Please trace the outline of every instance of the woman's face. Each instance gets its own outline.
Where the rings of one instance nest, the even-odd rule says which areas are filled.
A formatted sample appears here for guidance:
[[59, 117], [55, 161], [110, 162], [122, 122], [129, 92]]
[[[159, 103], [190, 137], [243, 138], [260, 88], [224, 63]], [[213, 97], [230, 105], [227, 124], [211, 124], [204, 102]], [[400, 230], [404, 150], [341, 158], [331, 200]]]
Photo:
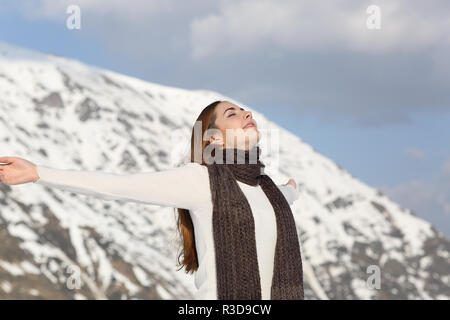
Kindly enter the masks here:
[[[261, 135], [257, 128], [257, 123], [253, 118], [251, 112], [230, 102], [224, 101], [218, 104], [215, 109], [215, 126], [221, 131], [221, 135], [214, 135], [211, 139], [211, 143], [216, 143], [220, 145], [224, 148], [238, 148], [247, 150], [254, 146], [260, 139]], [[234, 136], [237, 139], [233, 139]]]

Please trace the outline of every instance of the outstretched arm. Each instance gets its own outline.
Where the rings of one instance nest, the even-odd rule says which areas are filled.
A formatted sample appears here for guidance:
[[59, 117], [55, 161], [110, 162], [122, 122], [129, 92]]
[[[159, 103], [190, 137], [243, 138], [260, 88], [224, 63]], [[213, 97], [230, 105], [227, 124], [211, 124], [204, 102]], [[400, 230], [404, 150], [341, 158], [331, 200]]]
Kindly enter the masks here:
[[126, 174], [119, 174], [94, 171], [64, 170], [34, 164], [24, 159], [13, 157], [2, 157], [0, 162], [7, 162], [0, 166], [0, 178], [3, 183], [12, 185], [30, 182], [86, 195], [90, 195], [109, 200], [125, 200], [143, 203], [187, 209], [192, 210], [201, 205], [208, 199], [208, 179], [207, 172], [199, 163], [189, 163], [170, 169], [161, 171]]
[[161, 171], [127, 174], [118, 174], [92, 171], [63, 170], [41, 166], [37, 166], [39, 179], [35, 183], [51, 187], [54, 187], [72, 192], [90, 195], [109, 200], [125, 200], [143, 203], [188, 209], [193, 209], [200, 205], [205, 199], [204, 189], [202, 185], [205, 181], [199, 164], [195, 163], [188, 163], [183, 166]]
[[298, 190], [297, 192], [295, 181], [292, 179], [291, 178], [287, 184], [279, 185], [277, 185], [277, 186], [283, 194], [287, 200], [290, 205], [292, 205], [299, 197]]

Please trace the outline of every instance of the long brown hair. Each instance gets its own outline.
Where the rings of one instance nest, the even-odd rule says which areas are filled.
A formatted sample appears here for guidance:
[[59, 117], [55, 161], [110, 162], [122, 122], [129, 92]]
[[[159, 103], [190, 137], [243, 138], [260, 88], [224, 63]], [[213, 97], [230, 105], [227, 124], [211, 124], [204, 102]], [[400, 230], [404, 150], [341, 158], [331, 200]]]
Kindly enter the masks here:
[[[181, 240], [181, 249], [177, 258], [178, 265], [180, 266], [179, 270], [185, 267], [185, 273], [194, 273], [198, 268], [198, 261], [196, 249], [194, 229], [189, 210], [177, 208], [178, 214], [177, 227]], [[215, 124], [216, 116], [214, 111], [217, 105], [224, 101], [218, 100], [205, 107], [198, 117], [192, 130], [191, 139], [191, 157], [190, 161], [194, 163], [194, 151], [197, 146], [201, 145], [201, 164], [205, 165], [203, 154], [205, 148], [209, 143], [208, 139], [204, 139], [205, 132], [209, 129], [216, 128]], [[201, 136], [195, 134], [195, 125], [201, 122]], [[183, 261], [179, 261], [181, 257]]]

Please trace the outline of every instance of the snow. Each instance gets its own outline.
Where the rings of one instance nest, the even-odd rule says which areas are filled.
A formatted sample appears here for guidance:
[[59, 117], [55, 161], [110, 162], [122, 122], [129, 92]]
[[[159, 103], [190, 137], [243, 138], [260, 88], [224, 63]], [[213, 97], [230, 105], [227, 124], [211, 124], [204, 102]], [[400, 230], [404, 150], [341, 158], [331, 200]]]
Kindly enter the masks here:
[[133, 271], [138, 281], [143, 285], [148, 287], [148, 286], [152, 285], [153, 282], [149, 279], [147, 275], [142, 268], [141, 268], [137, 266], [133, 266]]
[[7, 261], [0, 260], [0, 267], [4, 269], [10, 273], [14, 276], [19, 276], [24, 275], [24, 271], [18, 265], [11, 263], [10, 263]]
[[0, 284], [0, 288], [6, 293], [10, 293], [12, 289], [12, 286], [10, 282], [6, 281], [2, 281]]
[[21, 268], [27, 273], [34, 274], [40, 274], [40, 270], [34, 265], [32, 264], [28, 261], [22, 261], [20, 264]]
[[[61, 169], [95, 170], [119, 174], [167, 169], [186, 159], [192, 125], [202, 108], [216, 99], [228, 100], [251, 110], [259, 128], [268, 132], [272, 128], [279, 146], [268, 136], [263, 136], [263, 161], [267, 158], [267, 171], [275, 182], [284, 183], [291, 177], [297, 182], [299, 199], [291, 206], [300, 236], [305, 276], [317, 298], [326, 299], [341, 275], [360, 268], [351, 259], [351, 254], [358, 243], [368, 244], [366, 254], [375, 260], [379, 254], [372, 245], [377, 242], [381, 243], [380, 266], [388, 259], [394, 259], [405, 265], [406, 257], [423, 256], [423, 242], [436, 236], [429, 223], [413, 215], [386, 197], [377, 195], [377, 190], [361, 181], [307, 144], [299, 137], [270, 121], [267, 117], [241, 102], [209, 90], [188, 90], [160, 85], [85, 64], [75, 60], [40, 53], [0, 42], [0, 134], [11, 139], [2, 141], [2, 154], [21, 157], [38, 164]], [[18, 239], [22, 250], [30, 254], [32, 261], [23, 261], [19, 264], [8, 263], [0, 255], [0, 266], [13, 275], [41, 273], [56, 283], [61, 269], [61, 244], [49, 241], [37, 233], [37, 228], [47, 228], [51, 217], [68, 233], [68, 241], [73, 249], [77, 265], [93, 277], [99, 288], [106, 291], [114, 279], [125, 286], [131, 295], [139, 292], [140, 288], [154, 285], [163, 299], [186, 297], [194, 294], [193, 276], [176, 271], [175, 222], [173, 209], [140, 204], [99, 199], [29, 184], [12, 186], [0, 215], [5, 222], [9, 235]], [[371, 299], [374, 294], [361, 279], [354, 279], [349, 283], [339, 284], [351, 287], [361, 299]], [[424, 273], [408, 269], [408, 277], [423, 297], [429, 297], [424, 286]], [[100, 117], [81, 120], [82, 104], [89, 97], [99, 108], [95, 113]], [[36, 104], [52, 93], [60, 94], [64, 108], [52, 106]], [[112, 263], [113, 255], [120, 257], [120, 265], [129, 267], [139, 283], [134, 283], [125, 272]], [[65, 75], [74, 84], [82, 85], [83, 91], [68, 88], [64, 82]], [[339, 197], [352, 203], [336, 208], [330, 204]], [[420, 268], [426, 268], [435, 261], [428, 256], [420, 260]], [[448, 260], [449, 252], [440, 248], [436, 254]], [[11, 290], [11, 285], [4, 281], [0, 285], [4, 291]], [[158, 158], [158, 151], [166, 151], [168, 158]], [[337, 247], [347, 251], [340, 257], [336, 256]], [[161, 121], [162, 116], [174, 123], [174, 127]], [[373, 205], [372, 201], [385, 208], [382, 213]], [[332, 280], [323, 269], [329, 264]], [[83, 295], [74, 292], [74, 299], [86, 299]], [[44, 122], [49, 128], [37, 127]], [[267, 152], [279, 149], [279, 154]], [[129, 127], [117, 119], [125, 120]]]

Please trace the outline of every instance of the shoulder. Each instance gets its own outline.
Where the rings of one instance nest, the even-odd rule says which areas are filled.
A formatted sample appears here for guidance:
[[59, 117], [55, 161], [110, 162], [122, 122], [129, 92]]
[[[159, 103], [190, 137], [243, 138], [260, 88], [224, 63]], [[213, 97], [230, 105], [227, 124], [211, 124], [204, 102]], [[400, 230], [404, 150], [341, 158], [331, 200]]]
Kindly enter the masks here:
[[178, 183], [188, 192], [191, 202], [193, 203], [191, 207], [194, 210], [205, 206], [210, 203], [211, 199], [211, 195], [209, 177], [208, 169], [206, 165], [203, 165], [196, 162], [188, 162], [177, 167], [177, 169], [182, 171], [178, 178]]
[[179, 166], [180, 168], [184, 168], [187, 170], [200, 172], [204, 172], [207, 171], [207, 167], [196, 162], [188, 162]]
[[290, 205], [291, 205], [299, 198], [299, 194], [296, 188], [292, 185], [288, 183], [289, 184], [277, 185], [277, 186], [283, 194], [287, 200]]
[[196, 179], [205, 180], [209, 179], [208, 176], [208, 171], [207, 167], [196, 162], [188, 162], [181, 165], [175, 168], [177, 169], [175, 170], [182, 171]]
[[286, 185], [287, 191], [288, 189], [292, 198], [292, 202], [293, 202], [299, 198], [299, 194], [298, 189], [291, 184], [288, 184]]

